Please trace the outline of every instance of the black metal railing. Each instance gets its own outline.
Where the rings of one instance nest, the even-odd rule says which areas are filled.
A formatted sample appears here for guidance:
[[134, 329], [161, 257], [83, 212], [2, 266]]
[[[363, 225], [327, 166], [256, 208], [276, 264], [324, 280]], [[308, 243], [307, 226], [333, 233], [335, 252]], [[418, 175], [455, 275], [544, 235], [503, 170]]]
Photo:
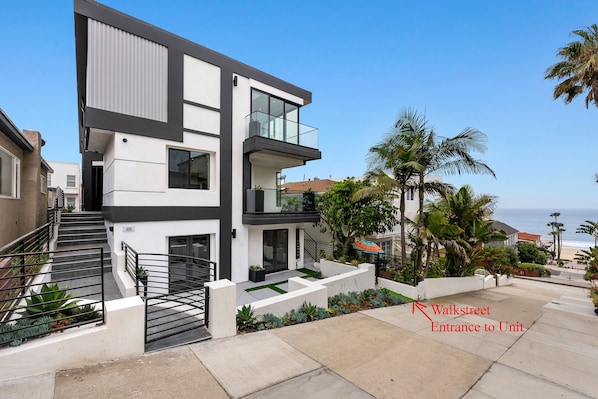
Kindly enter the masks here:
[[51, 238], [51, 223], [46, 223], [33, 231], [25, 235], [18, 238], [0, 249], [0, 255], [13, 254], [17, 253], [38, 252], [44, 251], [49, 249], [49, 242]]
[[209, 292], [204, 283], [215, 280], [216, 263], [209, 260], [195, 257], [173, 254], [139, 253], [123, 241], [121, 247], [125, 254], [126, 271], [135, 281], [137, 294], [145, 301], [146, 309], [146, 335], [145, 342], [148, 344], [190, 331], [208, 325]]
[[[93, 323], [104, 323], [104, 300], [103, 247], [73, 250], [35, 251], [0, 254], [0, 346], [11, 345], [18, 345], [27, 340], [38, 337]], [[82, 250], [87, 256], [81, 256]]]
[[304, 232], [304, 248], [307, 253], [316, 261], [327, 255], [332, 255], [334, 248], [332, 243], [323, 243], [317, 241], [313, 238], [306, 232]]

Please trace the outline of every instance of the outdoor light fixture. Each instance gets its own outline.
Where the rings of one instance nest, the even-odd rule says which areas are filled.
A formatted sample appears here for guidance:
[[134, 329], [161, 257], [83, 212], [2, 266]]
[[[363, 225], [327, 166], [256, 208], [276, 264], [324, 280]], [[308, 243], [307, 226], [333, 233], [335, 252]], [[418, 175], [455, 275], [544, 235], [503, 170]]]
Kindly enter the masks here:
[[236, 229], [233, 229], [232, 231], [232, 235], [231, 233], [233, 239], [237, 238], [236, 237]]
[[237, 78], [236, 74], [233, 78], [233, 84], [236, 88], [237, 84]]
[[127, 138], [123, 138], [122, 141], [125, 143], [127, 143], [128, 139], [127, 141]]

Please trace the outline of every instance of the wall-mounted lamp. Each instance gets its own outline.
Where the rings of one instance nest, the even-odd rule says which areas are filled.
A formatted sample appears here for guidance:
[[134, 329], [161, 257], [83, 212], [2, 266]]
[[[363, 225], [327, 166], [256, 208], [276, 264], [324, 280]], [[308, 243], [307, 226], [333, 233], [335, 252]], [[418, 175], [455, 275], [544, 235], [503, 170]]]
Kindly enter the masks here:
[[127, 141], [127, 138], [123, 138], [122, 141], [125, 143], [127, 143], [128, 139]]
[[237, 81], [237, 77], [236, 74], [233, 78], [233, 84], [236, 88], [238, 82]]
[[236, 229], [233, 229], [232, 231], [232, 235], [231, 233], [233, 239], [237, 238], [236, 237]]

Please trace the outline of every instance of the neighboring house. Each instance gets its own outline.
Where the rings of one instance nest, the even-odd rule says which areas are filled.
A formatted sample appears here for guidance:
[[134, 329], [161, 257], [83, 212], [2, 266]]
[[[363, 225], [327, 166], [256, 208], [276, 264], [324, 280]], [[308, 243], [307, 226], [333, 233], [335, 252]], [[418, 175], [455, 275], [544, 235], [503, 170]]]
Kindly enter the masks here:
[[0, 242], [1, 247], [47, 223], [47, 174], [53, 170], [41, 155], [41, 147], [45, 144], [39, 132], [30, 130], [20, 131], [4, 112], [0, 109]]
[[518, 230], [502, 222], [494, 220], [492, 223], [492, 228], [495, 230], [502, 231], [507, 237], [507, 239], [503, 241], [492, 241], [484, 245], [491, 246], [495, 246], [514, 247], [517, 245], [518, 237]]
[[61, 188], [64, 194], [64, 206], [71, 209], [75, 212], [79, 212], [81, 209], [81, 182], [80, 165], [77, 163], [73, 163], [49, 161], [49, 163], [53, 170], [53, 173], [48, 174], [48, 188], [53, 192], [57, 187]]
[[108, 231], [108, 240], [115, 257], [123, 240], [138, 252], [185, 254], [209, 259], [217, 263], [217, 278], [228, 278], [235, 282], [248, 281], [248, 266], [256, 264], [262, 265], [270, 272], [301, 267], [303, 262], [303, 227], [320, 220], [316, 211], [283, 210], [280, 183], [283, 169], [299, 166], [322, 157], [317, 145], [317, 130], [300, 124], [301, 108], [312, 101], [310, 92], [230, 58], [93, 1], [75, 0], [75, 27], [80, 145], [82, 156], [83, 210], [102, 210]]
[[541, 240], [541, 235], [534, 234], [523, 232], [519, 232], [518, 235], [518, 242], [530, 242], [539, 247], [543, 246], [542, 245]]
[[317, 194], [325, 193], [331, 185], [332, 186], [336, 181], [328, 179], [323, 179], [315, 178], [312, 180], [297, 182], [291, 182], [282, 184], [281, 186], [285, 193], [291, 194], [295, 194], [302, 193], [306, 191], [310, 190]]

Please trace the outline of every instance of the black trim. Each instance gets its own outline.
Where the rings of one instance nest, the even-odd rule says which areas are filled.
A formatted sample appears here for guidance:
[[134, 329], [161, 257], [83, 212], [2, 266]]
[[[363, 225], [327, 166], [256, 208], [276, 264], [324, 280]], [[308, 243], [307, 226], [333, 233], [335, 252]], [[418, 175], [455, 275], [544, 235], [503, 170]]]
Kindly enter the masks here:
[[183, 103], [189, 105], [190, 105], [201, 108], [217, 112], [220, 112], [220, 109], [202, 104], [187, 100], [183, 99]]
[[85, 113], [87, 128], [94, 128], [125, 133], [167, 140], [183, 142], [183, 133], [182, 124], [176, 127], [169, 123], [162, 122], [103, 110], [94, 108], [87, 107]]
[[183, 132], [185, 132], [207, 136], [212, 137], [219, 138], [222, 137], [218, 134], [211, 133], [187, 128], [184, 128]]
[[302, 212], [300, 213], [244, 213], [242, 217], [242, 224], [251, 225], [285, 224], [294, 223], [316, 223], [320, 221], [320, 216], [318, 212]]
[[304, 165], [306, 161], [321, 159], [321, 153], [319, 150], [295, 144], [259, 136], [253, 136], [246, 139], [243, 144], [243, 148], [244, 154], [249, 154], [255, 152], [265, 152], [275, 154], [282, 154], [286, 157], [304, 160]]
[[220, 211], [218, 207], [204, 207], [182, 206], [178, 207], [168, 206], [102, 206], [102, 214], [105, 219], [114, 223], [130, 222], [171, 221], [196, 220], [208, 220], [219, 219], [219, 215]]

